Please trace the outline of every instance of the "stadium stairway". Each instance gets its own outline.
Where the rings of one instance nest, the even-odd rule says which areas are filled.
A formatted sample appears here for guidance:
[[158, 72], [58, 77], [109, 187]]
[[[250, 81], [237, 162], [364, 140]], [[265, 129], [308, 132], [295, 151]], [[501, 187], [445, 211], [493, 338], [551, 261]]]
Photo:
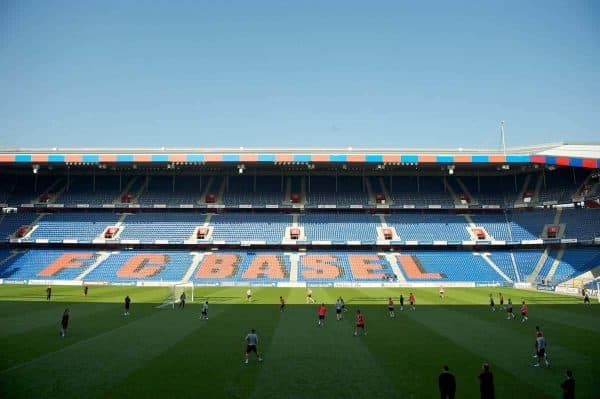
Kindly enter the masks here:
[[228, 182], [227, 181], [228, 177], [226, 176], [222, 181], [217, 192], [215, 202], [217, 204], [222, 204], [223, 202], [223, 196], [225, 192], [226, 186]]
[[139, 178], [137, 177], [133, 177], [120, 192], [117, 198], [114, 199], [113, 203], [115, 204], [119, 204], [124, 196], [129, 193], [131, 189]]
[[[116, 227], [117, 229], [116, 233], [113, 235], [112, 240], [118, 240], [121, 234], [125, 227], [123, 225], [126, 219], [129, 214], [125, 213], [122, 213], [117, 222], [113, 225], [108, 227]], [[101, 242], [105, 240], [104, 233], [106, 229], [100, 233], [96, 238], [96, 239], [101, 240]]]
[[368, 199], [368, 204], [372, 204], [370, 205], [376, 204], [375, 196], [372, 187], [371, 183], [369, 178], [365, 177], [363, 177], [363, 183], [365, 186], [367, 191]]
[[385, 198], [386, 204], [393, 205], [393, 201], [391, 196], [387, 188], [383, 177], [379, 177], [379, 182], [382, 192], [385, 196]]
[[536, 264], [536, 265], [532, 273], [526, 278], [526, 282], [530, 283], [534, 283], [536, 280], [548, 258], [550, 250], [549, 247], [546, 247], [540, 258]]
[[306, 180], [305, 176], [302, 176], [300, 181], [301, 187], [300, 205], [305, 206], [307, 201], [307, 195]]
[[396, 256], [393, 254], [388, 253], [384, 254], [383, 253], [379, 255], [381, 255], [385, 256], [385, 257], [389, 263], [391, 268], [393, 272], [396, 276], [397, 278], [397, 282], [404, 283], [407, 281], [405, 276], [404, 273], [402, 273], [398, 264]]
[[200, 253], [198, 252], [190, 252], [190, 255], [192, 255], [192, 260], [188, 269], [184, 275], [181, 280], [181, 283], [188, 283], [192, 277], [193, 274], [196, 270], [206, 254], [208, 254], [204, 252]]
[[377, 232], [377, 241], [384, 241], [384, 243], [390, 240], [386, 240], [384, 236], [384, 231], [382, 230], [386, 229], [390, 230], [392, 234], [392, 236], [391, 240], [401, 240], [401, 239], [398, 235], [395, 228], [388, 225], [383, 214], [380, 214], [376, 216], [378, 216], [380, 220], [380, 226], [376, 226]]
[[[474, 232], [474, 229], [478, 227], [477, 226], [474, 222], [470, 215], [466, 214], [462, 215], [464, 216], [467, 222], [469, 227], [468, 229], [468, 233], [470, 236], [472, 241], [477, 241], [478, 239]], [[493, 240], [494, 238], [489, 235], [485, 228], [481, 227], [479, 227], [483, 230], [486, 237]]]
[[[39, 214], [30, 224], [31, 227], [29, 231], [24, 236], [19, 239], [23, 240], [29, 238], [30, 235], [38, 228], [38, 224], [40, 221], [46, 214]], [[15, 231], [11, 237], [12, 238], [14, 238]]]
[[461, 205], [461, 201], [454, 189], [448, 180], [444, 175], [443, 180], [443, 184], [452, 200], [454, 203], [454, 205]]
[[469, 205], [479, 205], [479, 204], [478, 200], [474, 197], [472, 195], [470, 191], [461, 179], [457, 177], [456, 179], [457, 183], [461, 189], [462, 191], [469, 199], [470, 200]]
[[131, 203], [138, 203], [141, 196], [148, 188], [149, 184], [150, 178], [148, 175], [144, 180], [144, 181], [140, 188], [134, 194], [132, 198], [131, 199]]
[[292, 184], [292, 180], [290, 176], [289, 175], [286, 179], [285, 185], [284, 196], [283, 204], [290, 205], [291, 203]]
[[542, 278], [546, 281], [552, 281], [553, 278], [556, 271], [559, 266], [565, 252], [565, 248], [561, 248], [560, 250], [559, 248], [557, 255], [552, 263], [551, 267], [544, 279], [543, 275]]
[[[566, 224], [561, 224], [560, 221], [563, 210], [563, 208], [556, 208], [556, 213], [555, 213], [552, 226], [559, 226], [559, 229], [557, 233], [555, 238], [563, 238], [566, 228]], [[552, 225], [545, 225], [542, 233], [541, 238], [545, 238], [543, 239], [549, 238], [548, 235], [548, 228]]]
[[532, 178], [532, 174], [528, 174], [525, 179], [522, 186], [519, 191], [517, 197], [514, 202], [514, 206], [521, 206], [525, 205], [523, 198], [524, 194], [527, 192]]
[[479, 256], [493, 269], [504, 279], [509, 283], [513, 283], [513, 280], [504, 273], [496, 264], [490, 257], [491, 253], [487, 253], [483, 252], [485, 253], [479, 253]]
[[289, 256], [290, 264], [290, 282], [293, 283], [297, 283], [298, 281], [298, 275], [299, 265], [300, 255], [297, 253], [286, 253], [284, 254]]
[[43, 193], [39, 195], [35, 198], [35, 202], [40, 202], [37, 200], [45, 194], [48, 194], [53, 193], [53, 195], [49, 197], [47, 203], [56, 203], [60, 196], [64, 193], [67, 188], [67, 184], [66, 183], [60, 187], [57, 191], [55, 191], [56, 187], [60, 185], [62, 182], [64, 180], [59, 178], [50, 185]]
[[13, 251], [7, 257], [0, 259], [0, 269], [1, 269], [3, 265], [8, 263], [14, 258], [20, 254], [21, 253], [17, 251]]
[[103, 262], [111, 255], [111, 252], [104, 251], [100, 251], [96, 253], [98, 254], [98, 255], [94, 262], [84, 271], [78, 276], [73, 280], [79, 281], [83, 281], [85, 277]]
[[[590, 180], [592, 180], [594, 175], [594, 172], [590, 172], [579, 186], [573, 195], [574, 198], [578, 198], [578, 200], [584, 196], [583, 192], [586, 186], [590, 184]], [[600, 181], [596, 180], [591, 186], [590, 191], [589, 189], [590, 193], [591, 193], [595, 192], [594, 187], [599, 185]]]
[[544, 184], [544, 174], [540, 173], [537, 179], [537, 180], [534, 191], [533, 190], [532, 202], [534, 203], [538, 203], [540, 198], [540, 194], [542, 187]]
[[[282, 239], [282, 243], [287, 244], [294, 244], [298, 241], [305, 241], [306, 237], [304, 227], [299, 225], [299, 214], [291, 214], [292, 218], [292, 222], [291, 226], [286, 227], [285, 230], [284, 236]], [[295, 228], [299, 229], [299, 233], [298, 240], [291, 239], [291, 228]]]
[[197, 204], [202, 205], [206, 205], [206, 204], [205, 200], [207, 195], [211, 190], [214, 183], [214, 176], [210, 176], [202, 192], [200, 197], [196, 202]]

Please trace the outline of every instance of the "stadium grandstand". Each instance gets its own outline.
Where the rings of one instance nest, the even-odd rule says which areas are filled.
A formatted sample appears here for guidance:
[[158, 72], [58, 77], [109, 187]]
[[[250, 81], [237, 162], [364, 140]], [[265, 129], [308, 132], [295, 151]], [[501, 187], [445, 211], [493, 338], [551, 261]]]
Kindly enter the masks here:
[[600, 144], [553, 144], [497, 150], [469, 149], [164, 149], [0, 149], [0, 283], [169, 285], [176, 284], [304, 287], [309, 286], [351, 286], [512, 285], [523, 287], [539, 285], [577, 289], [598, 277], [600, 270]]

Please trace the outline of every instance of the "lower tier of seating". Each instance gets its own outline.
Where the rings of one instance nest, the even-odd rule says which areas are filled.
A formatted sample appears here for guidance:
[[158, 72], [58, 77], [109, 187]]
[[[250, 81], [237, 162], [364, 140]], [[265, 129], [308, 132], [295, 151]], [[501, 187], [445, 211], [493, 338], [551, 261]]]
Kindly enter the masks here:
[[565, 281], [600, 265], [600, 248], [588, 247], [548, 251], [546, 260], [542, 250], [503, 250], [487, 252], [421, 250], [393, 252], [345, 251], [320, 251], [298, 252], [225, 250], [203, 252], [146, 250], [99, 251], [95, 250], [60, 250], [34, 249], [23, 251], [1, 250], [0, 255], [0, 279], [14, 281], [41, 281], [74, 280], [88, 282], [124, 283], [129, 282], [191, 282], [201, 284], [254, 283], [276, 284], [282, 282], [330, 283], [335, 282], [361, 283], [390, 281], [395, 282], [426, 282], [443, 284], [447, 282], [514, 283], [526, 281], [530, 277], [535, 280], [551, 273], [553, 283]]

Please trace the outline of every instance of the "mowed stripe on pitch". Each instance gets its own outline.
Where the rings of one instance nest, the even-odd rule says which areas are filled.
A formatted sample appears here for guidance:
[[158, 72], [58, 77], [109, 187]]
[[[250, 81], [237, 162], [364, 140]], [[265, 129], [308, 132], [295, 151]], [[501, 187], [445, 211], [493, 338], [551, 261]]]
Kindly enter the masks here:
[[[265, 362], [259, 366], [261, 370], [258, 376], [251, 398], [273, 398], [340, 397], [386, 398], [397, 397], [397, 393], [393, 390], [393, 384], [365, 346], [363, 341], [378, 338], [369, 336], [352, 336], [353, 326], [351, 322], [335, 321], [335, 314], [329, 309], [325, 327], [316, 327], [317, 315], [316, 308], [303, 306], [292, 307], [282, 314], [269, 346], [263, 347]], [[367, 375], [369, 379], [369, 384], [362, 383]]]
[[197, 323], [192, 322], [190, 318], [180, 318], [178, 312], [166, 311], [157, 311], [153, 309], [154, 313], [140, 319], [133, 316], [128, 320], [122, 320], [125, 325], [68, 346], [63, 349], [35, 359], [1, 374], [5, 382], [2, 388], [2, 397], [51, 397], [59, 393], [63, 397], [78, 397], [93, 396], [102, 392], [154, 357], [167, 350], [179, 340], [201, 326]]
[[[155, 397], [186, 398], [197, 395], [209, 398], [247, 398], [252, 390], [261, 365], [257, 365], [254, 360], [249, 366], [242, 363], [245, 344], [244, 338], [249, 329], [255, 328], [259, 331], [261, 345], [268, 345], [278, 319], [272, 316], [279, 312], [277, 305], [258, 305], [239, 304], [235, 305], [209, 305], [209, 320], [204, 321], [198, 320], [196, 311], [192, 317], [194, 322], [203, 326], [181, 339], [166, 351], [152, 359], [107, 391], [106, 396], [113, 398], [128, 397]], [[157, 384], [144, 384], [143, 381], [161, 381]]]
[[[411, 319], [447, 338], [467, 351], [480, 356], [485, 360], [492, 359], [491, 365], [497, 373], [497, 394], [515, 397], [551, 397], [556, 395], [558, 383], [562, 380], [565, 368], [588, 368], [591, 364], [591, 359], [558, 344], [550, 344], [549, 351], [553, 354], [555, 365], [549, 369], [533, 367], [534, 322], [530, 321], [522, 323], [517, 320], [505, 320], [505, 313], [499, 314], [491, 312], [483, 307], [479, 308], [481, 315], [476, 313], [478, 308], [459, 311], [454, 308], [438, 307], [428, 307], [427, 309], [421, 308], [420, 314], [410, 314]], [[497, 316], [497, 320], [490, 321], [480, 318], [491, 315]], [[451, 322], [454, 328], [447, 328]], [[548, 384], [552, 380], [555, 384]]]
[[116, 313], [121, 308], [114, 304], [90, 303], [65, 304], [59, 303], [13, 303], [1, 303], [1, 307], [14, 307], [18, 309], [18, 313], [11, 314], [6, 316], [0, 317], [0, 337], [5, 337], [16, 334], [21, 334], [28, 331], [43, 327], [48, 327], [53, 326], [54, 330], [58, 331], [61, 319], [64, 309], [68, 307], [75, 319], [86, 318], [100, 312], [105, 312], [111, 310]]

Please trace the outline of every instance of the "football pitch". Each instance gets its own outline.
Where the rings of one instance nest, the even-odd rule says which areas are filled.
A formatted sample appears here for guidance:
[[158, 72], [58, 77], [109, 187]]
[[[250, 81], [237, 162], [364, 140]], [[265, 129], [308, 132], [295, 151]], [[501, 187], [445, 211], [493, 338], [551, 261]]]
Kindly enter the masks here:
[[[437, 378], [444, 364], [448, 364], [457, 381], [457, 398], [479, 398], [478, 376], [482, 362], [488, 362], [494, 375], [497, 398], [560, 398], [565, 368], [574, 370], [577, 398], [600, 398], [600, 381], [594, 379], [600, 371], [600, 307], [594, 297], [591, 306], [584, 307], [581, 299], [533, 291], [491, 288], [446, 288], [445, 298], [440, 300], [437, 289], [380, 288], [376, 289], [314, 288], [314, 299], [327, 304], [328, 311], [324, 328], [317, 327], [317, 304], [306, 305], [304, 288], [253, 288], [253, 302], [246, 303], [245, 288], [196, 287], [194, 303], [188, 303], [184, 310], [155, 308], [170, 292], [169, 288], [91, 287], [85, 298], [81, 287], [54, 287], [52, 301], [46, 302], [44, 286], [6, 286], [0, 286], [0, 398], [7, 398], [280, 398], [438, 398]], [[535, 325], [540, 326], [547, 339], [550, 367], [533, 367]], [[492, 291], [496, 299], [499, 291], [513, 300], [516, 320], [508, 320], [506, 311], [491, 312], [487, 297]], [[250, 356], [250, 364], [244, 364], [245, 336], [252, 327], [257, 330], [263, 363]], [[368, 335], [354, 336], [354, 315], [358, 308], [365, 314]], [[399, 309], [398, 298], [401, 292], [407, 299], [410, 290], [416, 294], [416, 311]], [[67, 306], [72, 311], [66, 338], [59, 337], [61, 315]], [[342, 295], [348, 308], [342, 321], [336, 321], [334, 303]], [[519, 308], [522, 299], [529, 303], [529, 320], [521, 324]], [[123, 316], [123, 299], [127, 294], [132, 298], [131, 316]], [[207, 299], [209, 303], [208, 320], [199, 320], [200, 306]], [[390, 318], [387, 309], [388, 296], [396, 301], [396, 318]], [[279, 295], [284, 297], [287, 303], [284, 313], [279, 311]]]

